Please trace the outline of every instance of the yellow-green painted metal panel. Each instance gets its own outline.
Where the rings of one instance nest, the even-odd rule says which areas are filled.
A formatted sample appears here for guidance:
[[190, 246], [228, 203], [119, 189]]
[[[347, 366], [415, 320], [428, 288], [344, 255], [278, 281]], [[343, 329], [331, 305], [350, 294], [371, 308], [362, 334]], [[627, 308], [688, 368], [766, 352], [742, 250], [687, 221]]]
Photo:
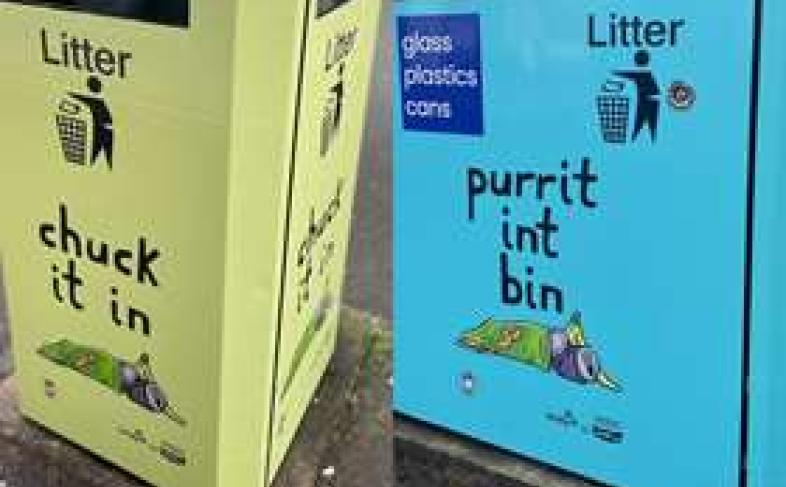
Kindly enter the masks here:
[[292, 188], [290, 235], [288, 240], [280, 340], [275, 399], [271, 469], [277, 469], [291, 440], [335, 345], [341, 289], [347, 252], [353, 198], [370, 81], [370, 73], [381, 5], [378, 0], [345, 2], [333, 0], [321, 0], [309, 14], [304, 62], [304, 82], [298, 117], [299, 136], [296, 142]]
[[[221, 2], [190, 0], [179, 13], [133, 9], [134, 0], [112, 1], [84, 0], [76, 10], [0, 1], [0, 100], [5, 115], [0, 123], [0, 240], [8, 282], [15, 355], [24, 414], [156, 485], [226, 486], [265, 485], [271, 481], [333, 348], [360, 135], [379, 4], [368, 1], [333, 2], [337, 8], [321, 15], [326, 2], [237, 0]], [[309, 119], [325, 117], [316, 107], [336, 93], [327, 88], [336, 70], [317, 75], [328, 38], [356, 30], [353, 48], [343, 55], [346, 99], [328, 154], [311, 148], [324, 132]], [[320, 263], [330, 282], [313, 282], [314, 297], [299, 310], [291, 306], [301, 291], [297, 248], [310, 229], [312, 212], [334, 207], [331, 195], [341, 198], [332, 223], [315, 244], [315, 252], [330, 240], [334, 258]], [[308, 346], [297, 347], [322, 309], [326, 318]], [[284, 432], [275, 436], [273, 425], [278, 418], [286, 418]], [[320, 309], [322, 295], [333, 298]]]

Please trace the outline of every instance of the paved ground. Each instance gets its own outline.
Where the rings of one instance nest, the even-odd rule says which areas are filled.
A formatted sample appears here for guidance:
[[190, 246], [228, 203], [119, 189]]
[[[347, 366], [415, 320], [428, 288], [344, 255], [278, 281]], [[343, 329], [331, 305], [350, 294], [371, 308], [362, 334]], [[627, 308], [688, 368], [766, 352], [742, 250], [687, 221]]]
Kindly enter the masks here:
[[568, 477], [559, 472], [495, 449], [445, 432], [425, 425], [400, 418], [395, 419], [395, 448], [396, 482], [397, 487], [571, 487], [594, 487], [597, 485]]
[[366, 138], [363, 147], [357, 197], [355, 203], [354, 225], [351, 244], [349, 270], [345, 291], [345, 301], [354, 308], [363, 309], [388, 319], [392, 316], [392, 283], [391, 244], [392, 240], [391, 185], [392, 174], [391, 151], [391, 103], [390, 99], [391, 73], [389, 58], [390, 38], [389, 23], [386, 19], [381, 25], [377, 59], [374, 69], [374, 80], [367, 118]]
[[[393, 419], [389, 407], [391, 395], [391, 364], [392, 352], [389, 326], [381, 320], [361, 312], [345, 309], [340, 345], [318, 394], [314, 405], [298, 434], [295, 446], [289, 454], [273, 487], [392, 487], [394, 483], [393, 454]], [[335, 468], [335, 476], [328, 478], [320, 474], [328, 468]]]

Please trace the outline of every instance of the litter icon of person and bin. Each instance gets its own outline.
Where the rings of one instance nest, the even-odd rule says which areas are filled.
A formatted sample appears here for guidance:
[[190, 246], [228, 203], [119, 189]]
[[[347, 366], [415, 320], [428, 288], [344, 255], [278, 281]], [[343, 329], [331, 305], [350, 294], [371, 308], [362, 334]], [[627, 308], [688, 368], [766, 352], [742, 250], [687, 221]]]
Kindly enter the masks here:
[[[638, 50], [634, 56], [634, 68], [612, 71], [613, 76], [602, 85], [601, 92], [597, 97], [597, 107], [603, 140], [610, 144], [625, 144], [636, 141], [644, 130], [647, 130], [653, 143], [657, 141], [660, 118], [662, 90], [651, 68], [651, 54], [645, 50]], [[695, 104], [696, 96], [694, 88], [682, 81], [675, 81], [668, 89], [669, 105], [676, 110], [688, 110]], [[635, 89], [635, 101], [626, 92], [627, 85], [632, 85]], [[631, 117], [633, 122], [632, 130], [630, 130]]]
[[103, 96], [103, 84], [97, 76], [90, 76], [87, 81], [87, 88], [89, 93], [69, 92], [67, 96], [60, 100], [56, 121], [59, 136], [65, 158], [68, 163], [79, 165], [86, 165], [88, 161], [91, 166], [95, 165], [102, 155], [110, 171], [113, 166], [114, 131], [112, 114]]

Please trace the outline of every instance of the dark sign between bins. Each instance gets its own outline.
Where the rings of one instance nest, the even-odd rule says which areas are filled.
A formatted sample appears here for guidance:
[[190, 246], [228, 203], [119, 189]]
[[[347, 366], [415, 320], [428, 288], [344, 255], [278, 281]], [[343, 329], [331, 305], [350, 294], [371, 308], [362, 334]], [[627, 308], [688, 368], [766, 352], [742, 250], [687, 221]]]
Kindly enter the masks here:
[[317, 16], [318, 18], [328, 14], [341, 7], [351, 2], [351, 0], [317, 0]]
[[95, 14], [133, 19], [138, 21], [151, 22], [164, 25], [183, 27], [189, 27], [189, 6], [190, 0], [170, 0], [166, 1], [154, 0], [51, 0], [47, 1], [41, 0], [0, 0], [9, 2], [64, 10], [81, 11]]

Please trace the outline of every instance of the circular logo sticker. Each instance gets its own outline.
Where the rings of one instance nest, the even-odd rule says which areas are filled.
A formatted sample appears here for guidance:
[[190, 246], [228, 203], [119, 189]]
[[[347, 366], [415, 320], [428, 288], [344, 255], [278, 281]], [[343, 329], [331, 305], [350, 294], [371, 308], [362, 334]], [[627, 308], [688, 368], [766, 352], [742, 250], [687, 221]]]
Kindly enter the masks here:
[[677, 110], [688, 110], [694, 106], [696, 99], [696, 90], [690, 85], [681, 81], [676, 81], [669, 87], [669, 102], [672, 107]]

